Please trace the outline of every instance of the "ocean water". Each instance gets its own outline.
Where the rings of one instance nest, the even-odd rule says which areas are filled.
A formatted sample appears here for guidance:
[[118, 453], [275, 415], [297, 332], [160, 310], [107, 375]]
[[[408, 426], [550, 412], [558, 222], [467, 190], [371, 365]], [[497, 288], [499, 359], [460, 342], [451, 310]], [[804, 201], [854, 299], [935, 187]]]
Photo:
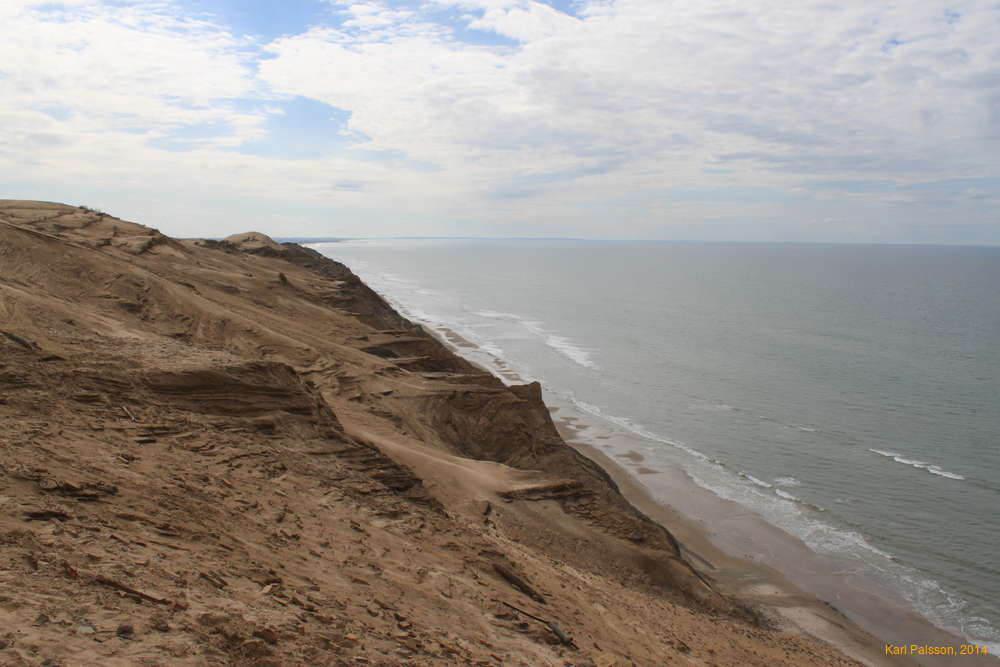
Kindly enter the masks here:
[[[789, 244], [734, 244], [481, 240], [375, 240], [317, 244], [318, 251], [345, 263], [409, 317], [433, 329], [454, 331], [478, 347], [464, 354], [501, 374], [542, 381], [548, 397], [611, 429], [629, 432], [641, 445], [642, 465], [650, 471], [678, 467], [701, 488], [740, 505], [838, 564], [838, 575], [918, 612], [936, 625], [1000, 650], [1000, 248]], [[655, 486], [656, 475], [640, 475], [640, 481]]]

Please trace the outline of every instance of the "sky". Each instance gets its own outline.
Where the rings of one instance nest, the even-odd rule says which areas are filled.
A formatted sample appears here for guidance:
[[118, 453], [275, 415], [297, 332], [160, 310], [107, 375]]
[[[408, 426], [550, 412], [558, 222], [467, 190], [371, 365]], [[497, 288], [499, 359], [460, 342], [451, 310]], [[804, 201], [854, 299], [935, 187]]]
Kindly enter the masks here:
[[253, 229], [275, 236], [495, 236], [635, 239], [1000, 244], [1000, 1], [796, 0], [281, 0], [0, 0], [0, 198], [39, 199], [92, 206], [178, 236], [221, 236]]

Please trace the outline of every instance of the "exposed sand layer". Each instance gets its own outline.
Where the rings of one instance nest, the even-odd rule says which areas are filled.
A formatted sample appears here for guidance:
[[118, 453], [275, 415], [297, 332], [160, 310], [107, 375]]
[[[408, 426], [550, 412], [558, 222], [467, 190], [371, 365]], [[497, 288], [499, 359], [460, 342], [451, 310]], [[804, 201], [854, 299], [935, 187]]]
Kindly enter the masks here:
[[[225, 241], [177, 240], [101, 213], [52, 203], [0, 201], [0, 592], [0, 664], [7, 665], [683, 665], [857, 665], [823, 643], [777, 630], [747, 601], [725, 594], [673, 533], [629, 504], [604, 469], [563, 442], [535, 385], [506, 386], [403, 319], [346, 268], [304, 248], [248, 233]], [[852, 627], [852, 640], [874, 642]]]

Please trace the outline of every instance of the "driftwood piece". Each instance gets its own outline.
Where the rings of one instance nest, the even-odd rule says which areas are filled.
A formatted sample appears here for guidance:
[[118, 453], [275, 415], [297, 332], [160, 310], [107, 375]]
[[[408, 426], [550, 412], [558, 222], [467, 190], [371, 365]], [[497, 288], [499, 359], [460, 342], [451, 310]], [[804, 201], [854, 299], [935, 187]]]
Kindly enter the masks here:
[[513, 610], [547, 626], [553, 632], [563, 645], [569, 647], [576, 648], [575, 643], [571, 637], [557, 625], [553, 622], [539, 617], [506, 602], [498, 600], [493, 600]]
[[40, 348], [35, 342], [15, 334], [5, 331], [0, 331], [1, 334], [10, 340], [30, 350], [36, 350]]
[[227, 584], [221, 577], [204, 572], [199, 572], [199, 577], [207, 581], [212, 585], [217, 588], [221, 590], [227, 588]]
[[94, 577], [94, 582], [120, 591], [130, 596], [158, 604], [170, 606], [178, 608], [184, 608], [188, 605], [184, 603], [156, 597], [148, 594], [104, 576], [98, 575]]
[[58, 510], [41, 509], [39, 510], [29, 510], [24, 512], [24, 515], [28, 521], [37, 520], [49, 520], [51, 519], [66, 520], [71, 517], [68, 513]]
[[546, 604], [545, 598], [532, 587], [526, 580], [502, 565], [494, 563], [493, 567], [496, 572], [513, 587], [535, 601], [541, 604]]
[[38, 481], [38, 488], [42, 491], [72, 497], [84, 501], [92, 501], [106, 496], [118, 494], [118, 488], [113, 485], [106, 484], [102, 482], [87, 482], [75, 483], [64, 480], [46, 478]]

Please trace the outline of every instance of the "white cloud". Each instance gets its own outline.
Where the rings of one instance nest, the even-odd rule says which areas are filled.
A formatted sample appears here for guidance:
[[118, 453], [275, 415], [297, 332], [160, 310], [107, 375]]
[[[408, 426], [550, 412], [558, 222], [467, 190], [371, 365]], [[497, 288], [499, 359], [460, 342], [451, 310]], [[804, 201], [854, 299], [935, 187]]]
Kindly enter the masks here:
[[[158, 12], [136, 7], [104, 7], [98, 3], [74, 2], [67, 15], [36, 10], [25, 1], [14, 18], [0, 23], [0, 109], [21, 116], [34, 112], [37, 123], [52, 124], [40, 117], [44, 110], [68, 117], [58, 124], [66, 142], [84, 144], [94, 149], [121, 132], [153, 135], [191, 124], [226, 122], [245, 135], [255, 134], [258, 123], [219, 100], [249, 96], [259, 89], [243, 55], [239, 54], [240, 43], [222, 30], [163, 11]], [[8, 126], [8, 140], [16, 140], [17, 132]]]
[[[612, 236], [665, 236], [745, 213], [755, 226], [784, 216], [778, 230], [799, 220], [870, 218], [875, 194], [836, 196], [809, 186], [817, 178], [915, 183], [949, 179], [1000, 178], [1000, 41], [1000, 9], [990, 0], [909, 3], [750, 0], [736, 6], [727, 1], [606, 0], [581, 3], [572, 17], [536, 0], [429, 0], [420, 7], [380, 1], [330, 2], [338, 20], [262, 45], [234, 37], [226, 28], [186, 18], [171, 2], [114, 7], [95, 2], [74, 2], [70, 18], [56, 22], [19, 0], [0, 8], [0, 164], [30, 164], [72, 175], [124, 171], [156, 174], [181, 188], [186, 182], [336, 203], [373, 220], [410, 218], [412, 233], [443, 231], [462, 221], [485, 221], [482, 233], [551, 233], [585, 223], [573, 233]], [[261, 133], [282, 98], [305, 96], [350, 112], [348, 131], [364, 142], [324, 159], [291, 161], [226, 152]], [[228, 129], [186, 153], [163, 153], [146, 140], [183, 127], [216, 123]], [[775, 202], [672, 201], [670, 192], [680, 188], [700, 190], [753, 188], [777, 194]], [[914, 193], [886, 192], [879, 200], [879, 216], [928, 215]], [[953, 199], [964, 213], [996, 226], [981, 202], [956, 186]], [[373, 160], [366, 150], [401, 152], [414, 162], [437, 166], [433, 172]], [[253, 98], [261, 103], [249, 111], [232, 100]], [[94, 163], [93, 156], [121, 155], [114, 164]], [[439, 22], [447, 10], [463, 25]]]
[[481, 30], [489, 30], [522, 42], [531, 42], [554, 36], [563, 31], [574, 29], [577, 20], [546, 5], [535, 2], [521, 2], [518, 6], [494, 7], [487, 9], [481, 17], [470, 22], [469, 28]]
[[[258, 158], [229, 150], [261, 135], [266, 118], [276, 110], [242, 111], [235, 100], [245, 98], [269, 101], [275, 97], [256, 80], [244, 43], [218, 27], [187, 19], [168, 4], [113, 7], [96, 2], [77, 2], [68, 14], [34, 10], [36, 3], [24, 2], [10, 21], [0, 23], [0, 160], [0, 182], [7, 182], [7, 197], [29, 190], [34, 197], [59, 198], [59, 193], [93, 190], [113, 199], [117, 190], [147, 192], [151, 206], [137, 217], [166, 227], [180, 223], [169, 213], [186, 210], [183, 199], [202, 199], [207, 192], [224, 199], [240, 192], [249, 197], [294, 198], [330, 202], [349, 196], [356, 201], [369, 197], [364, 192], [337, 190], [335, 184], [347, 181], [377, 183], [385, 179], [390, 168], [341, 158], [306, 164], [302, 161]], [[192, 143], [193, 150], [178, 152], [159, 149], [150, 141], [187, 128], [216, 127], [220, 130]], [[114, 211], [113, 201], [87, 200]], [[164, 192], [172, 193], [165, 207], [161, 197]]]
[[[706, 186], [703, 166], [727, 166], [737, 171], [714, 186], [768, 185], [787, 188], [805, 176], [924, 179], [997, 174], [991, 153], [982, 150], [982, 139], [995, 131], [980, 87], [962, 90], [963, 81], [989, 71], [988, 32], [1000, 24], [984, 3], [969, 3], [959, 21], [948, 25], [943, 6], [916, 11], [849, 4], [805, 3], [792, 8], [780, 3], [759, 2], [736, 11], [725, 1], [682, 5], [639, 0], [624, 0], [591, 8], [581, 21], [531, 1], [482, 0], [450, 3], [482, 11], [469, 26], [487, 27], [525, 42], [521, 48], [488, 48], [459, 43], [441, 34], [439, 26], [410, 22], [404, 31], [377, 31], [369, 35], [322, 29], [291, 37], [270, 46], [277, 57], [264, 63], [260, 76], [277, 90], [312, 97], [352, 111], [351, 129], [370, 137], [373, 148], [402, 150], [416, 159], [444, 167], [432, 180], [446, 195], [464, 199], [472, 217], [506, 199], [508, 209], [550, 221], [553, 201], [561, 203], [560, 215], [569, 222], [600, 208], [616, 221], [615, 211], [651, 209], [636, 234], [668, 233], [672, 218], [652, 206], [667, 186]], [[562, 17], [540, 30], [536, 16]], [[596, 233], [621, 236], [623, 231], [609, 228]], [[895, 192], [884, 200], [906, 202]]]

